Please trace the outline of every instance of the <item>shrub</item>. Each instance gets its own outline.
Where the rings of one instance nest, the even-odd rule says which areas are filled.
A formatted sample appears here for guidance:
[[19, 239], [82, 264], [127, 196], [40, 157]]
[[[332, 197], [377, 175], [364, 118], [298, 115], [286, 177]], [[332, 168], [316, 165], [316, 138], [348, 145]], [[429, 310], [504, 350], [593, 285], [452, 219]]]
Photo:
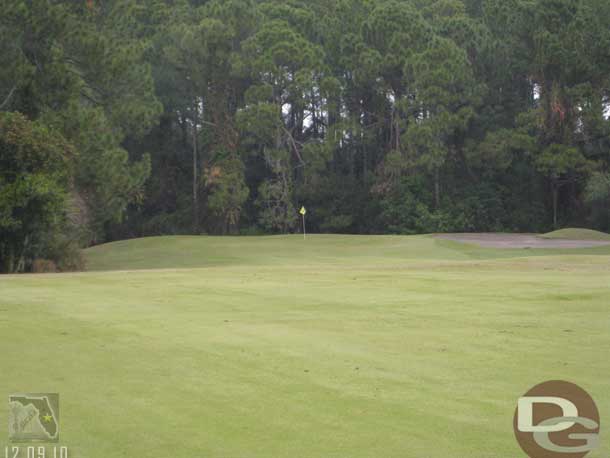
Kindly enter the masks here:
[[58, 271], [56, 264], [52, 260], [42, 259], [35, 259], [32, 264], [32, 273], [54, 273]]

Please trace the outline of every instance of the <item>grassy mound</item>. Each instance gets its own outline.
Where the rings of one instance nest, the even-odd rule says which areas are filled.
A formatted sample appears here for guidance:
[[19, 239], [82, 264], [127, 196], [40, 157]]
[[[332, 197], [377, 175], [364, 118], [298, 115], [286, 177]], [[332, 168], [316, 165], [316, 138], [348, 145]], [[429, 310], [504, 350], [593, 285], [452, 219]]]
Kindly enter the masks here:
[[578, 228], [567, 228], [548, 233], [541, 236], [541, 237], [549, 239], [562, 239], [577, 240], [600, 241], [610, 241], [610, 235], [602, 232], [588, 229]]
[[[199, 236], [154, 237], [122, 241], [98, 246], [84, 250], [87, 271], [135, 270], [213, 267], [249, 267], [270, 266], [277, 267], [330, 265], [348, 267], [402, 265], [406, 263], [423, 263], [437, 261], [463, 261], [508, 258], [522, 256], [521, 250], [501, 250], [436, 239], [430, 236], [364, 236], [342, 235], [311, 235], [305, 240], [299, 235], [251, 237], [219, 237]], [[560, 254], [610, 254], [610, 249], [601, 248], [593, 250], [565, 250], [533, 249], [528, 251], [528, 256]]]
[[465, 260], [471, 257], [470, 252], [479, 252], [484, 257], [494, 257], [493, 253], [466, 247], [455, 247], [449, 248], [448, 244], [428, 236], [373, 236], [311, 235], [305, 240], [299, 235], [250, 237], [220, 237], [198, 236], [154, 237], [122, 241], [93, 247], [84, 251], [88, 271], [111, 270], [128, 270], [207, 267], [214, 266], [278, 266], [322, 264], [340, 264], [345, 266], [374, 265], [402, 262], [406, 260]]

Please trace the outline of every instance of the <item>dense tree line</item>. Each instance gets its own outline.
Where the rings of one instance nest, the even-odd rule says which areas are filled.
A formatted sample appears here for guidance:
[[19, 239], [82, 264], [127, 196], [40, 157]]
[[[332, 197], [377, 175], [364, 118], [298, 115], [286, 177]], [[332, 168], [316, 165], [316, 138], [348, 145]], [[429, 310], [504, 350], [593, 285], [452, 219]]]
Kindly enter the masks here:
[[63, 268], [78, 268], [78, 247], [125, 237], [189, 233], [231, 234], [286, 233], [298, 229], [297, 207], [307, 206], [310, 231], [353, 233], [410, 233], [453, 231], [542, 231], [565, 224], [610, 229], [610, 2], [604, 0], [291, 0], [0, 0], [0, 271], [29, 270], [35, 258], [53, 259]]

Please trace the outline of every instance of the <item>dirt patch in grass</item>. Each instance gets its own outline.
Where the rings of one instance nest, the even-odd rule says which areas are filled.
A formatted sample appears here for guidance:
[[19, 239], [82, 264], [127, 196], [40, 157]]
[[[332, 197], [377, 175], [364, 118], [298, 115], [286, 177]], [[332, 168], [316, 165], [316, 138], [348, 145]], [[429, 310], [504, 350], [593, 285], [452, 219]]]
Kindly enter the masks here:
[[488, 248], [524, 249], [528, 248], [537, 249], [570, 249], [587, 248], [610, 245], [610, 241], [555, 239], [546, 239], [534, 234], [506, 234], [484, 233], [470, 233], [466, 234], [446, 234], [436, 235], [437, 238], [450, 240], [458, 242], [472, 244]]

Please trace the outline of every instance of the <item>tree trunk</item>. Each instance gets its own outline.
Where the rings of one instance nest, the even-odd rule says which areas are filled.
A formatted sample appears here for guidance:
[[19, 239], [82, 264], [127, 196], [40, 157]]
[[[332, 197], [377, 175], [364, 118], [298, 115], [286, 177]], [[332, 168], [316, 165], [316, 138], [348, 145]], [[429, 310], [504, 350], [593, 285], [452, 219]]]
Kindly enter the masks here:
[[197, 126], [198, 122], [198, 107], [195, 107], [193, 122], [193, 230], [197, 235], [199, 232], [199, 209], [198, 186], [198, 130]]
[[13, 272], [20, 273], [24, 272], [25, 270], [26, 261], [25, 257], [29, 244], [30, 237], [27, 234], [24, 239], [23, 248], [22, 246], [21, 252], [17, 261], [13, 269]]
[[363, 182], [366, 183], [368, 174], [368, 160], [367, 149], [366, 147], [362, 149], [363, 159]]
[[440, 207], [440, 177], [439, 168], [440, 167], [436, 166], [434, 172], [434, 176], [435, 198], [435, 202], [437, 211]]
[[557, 212], [558, 214], [558, 187], [556, 184], [552, 184], [552, 188], [553, 210], [553, 225], [554, 229], [558, 229], [557, 225], [558, 219]]
[[14, 273], [15, 265], [15, 256], [14, 247], [10, 244], [8, 248], [9, 252], [7, 257], [6, 266], [6, 272], [9, 273]]

